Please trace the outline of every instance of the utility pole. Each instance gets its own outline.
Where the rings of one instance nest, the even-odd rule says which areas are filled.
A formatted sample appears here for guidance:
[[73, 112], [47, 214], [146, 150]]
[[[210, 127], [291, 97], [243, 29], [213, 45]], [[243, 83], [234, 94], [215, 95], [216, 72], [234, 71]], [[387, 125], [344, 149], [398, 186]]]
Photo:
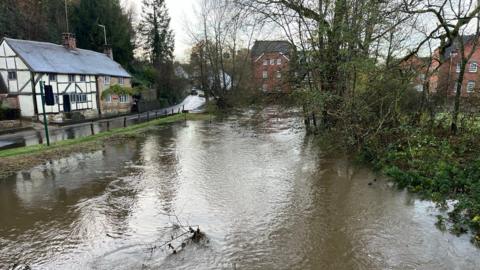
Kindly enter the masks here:
[[67, 0], [65, 0], [65, 11], [66, 21], [67, 33], [69, 33], [69, 26], [68, 13], [68, 9]]
[[98, 24], [99, 27], [103, 28], [104, 32], [104, 38], [105, 44], [103, 45], [108, 45], [107, 42], [107, 38], [106, 29], [105, 25]]
[[44, 87], [45, 83], [44, 81], [40, 81], [40, 85], [41, 95], [42, 104], [43, 116], [45, 133], [47, 144], [47, 146], [50, 146], [50, 142], [48, 126], [46, 111], [45, 104], [45, 98]]

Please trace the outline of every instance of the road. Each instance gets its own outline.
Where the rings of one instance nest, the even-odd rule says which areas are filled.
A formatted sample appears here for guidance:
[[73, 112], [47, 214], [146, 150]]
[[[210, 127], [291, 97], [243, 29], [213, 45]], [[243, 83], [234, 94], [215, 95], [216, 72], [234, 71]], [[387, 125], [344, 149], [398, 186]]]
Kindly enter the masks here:
[[[151, 112], [126, 116], [126, 121], [127, 125], [130, 125], [146, 121], [150, 118], [171, 114], [172, 112], [177, 113], [183, 109], [194, 112], [199, 110], [205, 103], [205, 99], [198, 96], [189, 95], [182, 103], [177, 105]], [[33, 130], [29, 130], [12, 134], [0, 135], [0, 150], [5, 149], [41, 144], [45, 142], [45, 135], [43, 129], [44, 128], [38, 129]], [[49, 128], [51, 142], [52, 142], [83, 137], [91, 135], [91, 126], [92, 122], [63, 126], [64, 127], [53, 126]], [[108, 129], [107, 122], [110, 122], [110, 128], [119, 128], [123, 126], [125, 116], [121, 117], [95, 121], [93, 123], [94, 132], [97, 133], [105, 131]]]

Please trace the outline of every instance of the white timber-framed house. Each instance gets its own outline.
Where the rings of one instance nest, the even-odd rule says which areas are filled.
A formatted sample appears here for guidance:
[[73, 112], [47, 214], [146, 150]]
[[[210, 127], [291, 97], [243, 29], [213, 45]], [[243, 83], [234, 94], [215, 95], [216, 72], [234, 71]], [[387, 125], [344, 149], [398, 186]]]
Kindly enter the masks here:
[[[40, 82], [52, 86], [55, 98], [55, 105], [45, 107], [46, 114], [51, 118], [63, 118], [66, 112], [76, 112], [88, 117], [93, 117], [102, 113], [102, 107], [106, 107], [104, 103], [109, 103], [108, 107], [112, 107], [112, 102], [110, 96], [108, 100], [102, 101], [101, 92], [109, 87], [112, 82], [123, 84], [127, 87], [131, 87], [131, 76], [121, 65], [114, 61], [111, 50], [101, 53], [77, 48], [75, 37], [68, 33], [63, 35], [63, 45], [51, 43], [4, 38], [0, 44], [0, 83], [6, 90], [5, 94], [10, 104], [16, 104], [21, 111], [22, 117], [38, 117], [43, 114], [41, 95]], [[133, 101], [132, 97], [117, 97], [122, 108], [127, 112], [131, 107]]]

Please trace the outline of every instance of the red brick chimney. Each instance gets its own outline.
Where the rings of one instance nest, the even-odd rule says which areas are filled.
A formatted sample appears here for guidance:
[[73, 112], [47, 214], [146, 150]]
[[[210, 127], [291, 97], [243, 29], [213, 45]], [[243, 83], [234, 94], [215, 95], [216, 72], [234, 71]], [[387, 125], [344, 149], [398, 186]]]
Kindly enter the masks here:
[[105, 54], [110, 58], [113, 60], [113, 50], [111, 45], [104, 45], [104, 54]]
[[63, 46], [67, 49], [72, 50], [77, 49], [76, 43], [76, 39], [74, 34], [70, 33], [64, 33], [62, 34], [63, 38]]

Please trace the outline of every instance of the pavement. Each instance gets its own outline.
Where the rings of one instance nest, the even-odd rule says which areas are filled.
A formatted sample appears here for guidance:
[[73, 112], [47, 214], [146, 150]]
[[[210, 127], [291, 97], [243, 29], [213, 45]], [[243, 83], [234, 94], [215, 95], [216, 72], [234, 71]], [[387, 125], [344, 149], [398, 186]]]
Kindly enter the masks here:
[[[183, 110], [189, 111], [193, 113], [202, 111], [200, 110], [206, 103], [205, 98], [197, 96], [190, 95], [181, 103], [177, 105], [162, 109], [139, 114], [124, 116], [116, 118], [111, 118], [107, 120], [102, 120], [65, 126], [50, 126], [49, 129], [51, 142], [82, 137], [91, 135], [91, 127], [93, 123], [94, 133], [106, 131], [108, 127], [113, 128], [123, 127], [124, 118], [126, 121], [128, 126], [140, 122], [144, 122], [157, 116], [162, 116], [172, 114], [172, 112], [177, 113]], [[19, 132], [0, 135], [0, 150], [11, 148], [33, 145], [45, 143], [45, 136], [43, 126], [35, 125], [37, 127], [33, 130], [28, 130]], [[107, 128], [107, 122], [109, 123]]]

